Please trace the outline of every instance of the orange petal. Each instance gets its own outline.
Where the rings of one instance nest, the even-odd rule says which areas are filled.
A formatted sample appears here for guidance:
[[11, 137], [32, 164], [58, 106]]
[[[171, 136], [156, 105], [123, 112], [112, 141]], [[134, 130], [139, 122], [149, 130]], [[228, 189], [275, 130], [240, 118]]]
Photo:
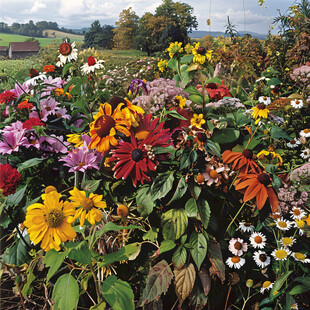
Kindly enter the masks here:
[[272, 213], [273, 213], [277, 212], [278, 208], [278, 199], [273, 189], [271, 188], [267, 188], [268, 195], [270, 204], [271, 205]]
[[260, 210], [262, 209], [266, 202], [267, 198], [268, 194], [267, 196], [267, 191], [266, 187], [262, 184], [261, 185], [261, 189], [257, 195], [256, 198], [257, 209]]
[[245, 202], [250, 200], [256, 196], [260, 192], [261, 188], [261, 183], [257, 182], [251, 184], [247, 189], [244, 195], [243, 201]]

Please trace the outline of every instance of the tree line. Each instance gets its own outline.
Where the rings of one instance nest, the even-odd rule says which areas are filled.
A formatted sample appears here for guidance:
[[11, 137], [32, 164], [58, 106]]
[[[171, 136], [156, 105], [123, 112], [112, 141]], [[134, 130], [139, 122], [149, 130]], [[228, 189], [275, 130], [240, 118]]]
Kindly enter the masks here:
[[101, 26], [98, 20], [92, 23], [90, 30], [85, 35], [85, 46], [88, 47], [114, 49], [138, 49], [147, 52], [149, 55], [157, 51], [161, 51], [167, 47], [168, 43], [178, 41], [187, 44], [190, 40], [188, 35], [193, 29], [197, 29], [198, 23], [196, 18], [193, 14], [193, 9], [189, 4], [178, 2], [174, 2], [171, 0], [162, 0], [162, 4], [157, 7], [154, 14], [147, 12], [141, 18], [130, 8], [122, 10], [116, 23], [116, 27], [105, 25]]

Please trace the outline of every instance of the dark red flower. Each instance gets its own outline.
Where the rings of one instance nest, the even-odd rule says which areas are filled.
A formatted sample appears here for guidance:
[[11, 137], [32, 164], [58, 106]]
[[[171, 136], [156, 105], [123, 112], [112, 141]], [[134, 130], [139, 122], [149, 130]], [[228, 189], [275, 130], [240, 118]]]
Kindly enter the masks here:
[[43, 126], [44, 128], [45, 124], [41, 122], [39, 118], [34, 118], [30, 117], [29, 120], [25, 121], [23, 124], [23, 128], [27, 130], [29, 130], [33, 128], [35, 126]]
[[29, 71], [29, 77], [32, 78], [33, 78], [39, 75], [39, 71], [33, 68], [32, 67]]
[[72, 48], [71, 44], [70, 44], [66, 42], [65, 42], [61, 44], [59, 48], [59, 52], [63, 55], [66, 56], [71, 54]]
[[92, 66], [96, 64], [96, 60], [93, 56], [89, 56], [87, 62], [88, 66]]
[[15, 193], [17, 187], [21, 177], [21, 174], [14, 168], [11, 165], [7, 164], [4, 165], [0, 164], [0, 190], [2, 190], [2, 192], [3, 196], [7, 196], [11, 194]]
[[[205, 89], [207, 92], [211, 100], [212, 99], [213, 99], [217, 101], [222, 99], [225, 97], [231, 97], [229, 90], [223, 82], [225, 81], [221, 81], [221, 85], [218, 83], [214, 83], [212, 82], [205, 85]], [[199, 91], [201, 89], [201, 85], [200, 85], [196, 87]]]
[[11, 101], [15, 100], [17, 97], [14, 93], [8, 90], [5, 90], [4, 92], [0, 94], [0, 104], [9, 103]]

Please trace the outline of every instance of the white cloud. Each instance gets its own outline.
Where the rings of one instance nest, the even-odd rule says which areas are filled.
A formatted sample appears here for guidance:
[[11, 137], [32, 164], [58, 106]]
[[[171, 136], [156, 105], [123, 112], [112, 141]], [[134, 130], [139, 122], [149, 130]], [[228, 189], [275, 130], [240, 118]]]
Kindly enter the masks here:
[[35, 1], [35, 2], [30, 9], [26, 9], [24, 12], [27, 14], [31, 14], [36, 13], [41, 9], [46, 8], [46, 4], [39, 1]]

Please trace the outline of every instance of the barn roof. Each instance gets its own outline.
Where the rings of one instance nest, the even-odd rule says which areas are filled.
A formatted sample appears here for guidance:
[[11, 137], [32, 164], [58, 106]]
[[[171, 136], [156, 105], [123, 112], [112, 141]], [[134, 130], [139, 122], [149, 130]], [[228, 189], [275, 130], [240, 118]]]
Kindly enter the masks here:
[[29, 41], [25, 42], [10, 42], [10, 47], [12, 52], [38, 52], [39, 50], [39, 46], [37, 42]]
[[7, 51], [8, 47], [6, 46], [0, 46], [0, 51]]

